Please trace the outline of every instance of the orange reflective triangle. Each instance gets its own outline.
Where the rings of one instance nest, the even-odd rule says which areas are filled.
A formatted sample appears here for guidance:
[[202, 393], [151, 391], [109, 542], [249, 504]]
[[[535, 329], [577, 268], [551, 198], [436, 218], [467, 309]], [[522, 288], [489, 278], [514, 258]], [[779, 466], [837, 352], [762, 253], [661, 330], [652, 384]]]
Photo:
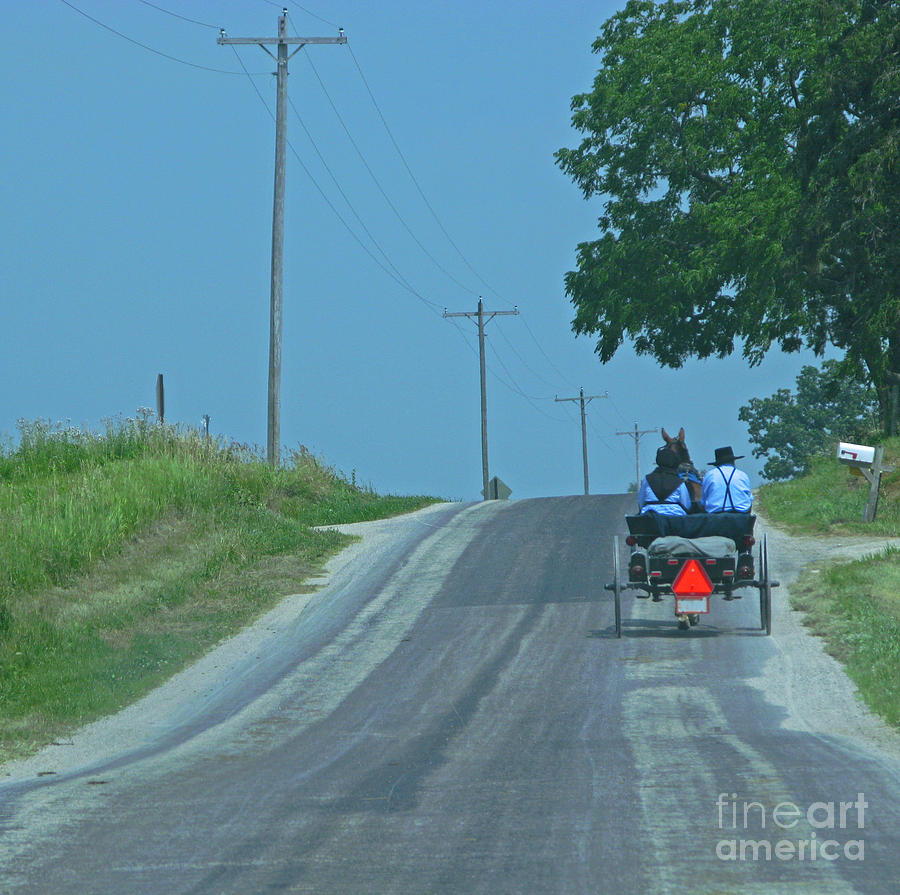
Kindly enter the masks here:
[[698, 560], [690, 558], [681, 568], [672, 585], [672, 592], [679, 596], [707, 596], [713, 593], [714, 587], [708, 575]]

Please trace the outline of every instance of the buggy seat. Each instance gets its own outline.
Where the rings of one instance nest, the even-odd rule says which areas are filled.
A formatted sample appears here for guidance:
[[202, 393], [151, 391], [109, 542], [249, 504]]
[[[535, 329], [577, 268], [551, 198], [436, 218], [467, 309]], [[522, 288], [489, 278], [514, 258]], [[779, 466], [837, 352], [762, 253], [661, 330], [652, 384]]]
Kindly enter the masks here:
[[744, 545], [746, 538], [752, 534], [757, 516], [751, 514], [727, 512], [710, 514], [700, 513], [679, 516], [650, 513], [639, 515], [626, 515], [626, 521], [629, 532], [635, 539], [638, 545], [646, 549], [656, 538], [672, 536], [690, 539], [713, 537], [722, 537], [730, 539], [737, 545]]

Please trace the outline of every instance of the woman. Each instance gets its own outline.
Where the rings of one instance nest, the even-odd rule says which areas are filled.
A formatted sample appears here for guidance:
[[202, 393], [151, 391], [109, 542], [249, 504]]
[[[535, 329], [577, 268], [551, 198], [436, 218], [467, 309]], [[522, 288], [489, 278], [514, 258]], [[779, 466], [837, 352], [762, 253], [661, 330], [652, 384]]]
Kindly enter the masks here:
[[638, 494], [638, 503], [641, 514], [652, 512], [664, 515], [686, 515], [691, 506], [691, 498], [687, 488], [678, 472], [679, 457], [671, 448], [664, 446], [658, 450], [656, 457], [657, 468], [642, 480]]

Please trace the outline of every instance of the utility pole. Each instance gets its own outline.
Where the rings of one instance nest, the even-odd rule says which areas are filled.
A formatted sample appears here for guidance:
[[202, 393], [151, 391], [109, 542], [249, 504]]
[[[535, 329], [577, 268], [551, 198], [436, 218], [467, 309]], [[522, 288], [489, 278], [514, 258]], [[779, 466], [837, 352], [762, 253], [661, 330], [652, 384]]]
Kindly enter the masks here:
[[573, 401], [580, 401], [583, 461], [584, 483], [584, 494], [589, 495], [588, 462], [586, 428], [585, 405], [595, 398], [599, 399], [608, 397], [608, 392], [601, 395], [584, 396], [583, 388], [580, 388], [579, 397], [565, 398], [555, 397], [556, 402]]
[[[443, 318], [460, 317], [476, 318], [478, 326], [480, 369], [481, 403], [482, 465], [483, 469], [483, 491], [485, 500], [489, 500], [489, 476], [487, 430], [486, 366], [485, 361], [485, 344], [484, 327], [494, 316], [511, 315], [518, 315], [517, 305], [513, 311], [498, 311], [484, 312], [483, 300], [479, 296], [478, 309], [474, 312], [458, 312], [448, 313], [446, 308], [443, 313]], [[485, 319], [486, 313], [490, 316]]]
[[[287, 9], [283, 8], [278, 21], [278, 36], [273, 38], [227, 38], [223, 28], [217, 41], [219, 45], [256, 44], [277, 61], [276, 132], [270, 307], [270, 334], [267, 429], [267, 458], [269, 463], [276, 466], [280, 464], [280, 412], [283, 287], [284, 211], [288, 60], [306, 44], [342, 44], [347, 42], [342, 30], [338, 38], [287, 37]], [[267, 44], [277, 44], [277, 57], [267, 48]], [[297, 45], [297, 49], [288, 56], [288, 45]]]
[[636, 484], [639, 490], [641, 481], [639, 451], [639, 443], [641, 435], [650, 434], [655, 434], [659, 432], [659, 429], [645, 430], [638, 430], [638, 424], [635, 422], [634, 431], [622, 432], [617, 432], [616, 435], [625, 435], [633, 437], [635, 442], [636, 476]]

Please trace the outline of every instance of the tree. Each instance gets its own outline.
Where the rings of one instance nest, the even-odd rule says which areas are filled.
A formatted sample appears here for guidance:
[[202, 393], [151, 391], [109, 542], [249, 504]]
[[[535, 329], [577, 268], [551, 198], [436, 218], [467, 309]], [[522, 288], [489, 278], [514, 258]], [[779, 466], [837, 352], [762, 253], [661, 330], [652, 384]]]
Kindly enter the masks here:
[[796, 380], [796, 393], [782, 388], [768, 398], [753, 398], [739, 410], [739, 419], [747, 423], [753, 456], [767, 458], [761, 474], [768, 479], [783, 479], [795, 477], [808, 471], [810, 458], [832, 448], [837, 441], [863, 442], [877, 425], [878, 402], [872, 388], [847, 372], [845, 364], [830, 360], [824, 362], [821, 370], [809, 365], [803, 367]]
[[749, 363], [758, 363], [773, 344], [792, 352], [808, 346], [821, 355], [829, 344], [843, 350], [850, 364], [864, 368], [877, 393], [883, 424], [888, 425], [890, 370], [900, 372], [900, 201], [897, 158], [900, 138], [900, 5], [894, 0], [634, 0], [606, 22], [592, 48], [603, 60], [590, 92], [573, 97], [573, 124], [584, 137], [578, 148], [558, 150], [555, 160], [588, 197], [604, 197], [599, 239], [578, 245], [577, 269], [566, 274], [566, 290], [575, 307], [574, 332], [597, 337], [595, 350], [604, 363], [628, 340], [664, 365], [678, 367], [689, 357], [728, 356], [739, 343]]

